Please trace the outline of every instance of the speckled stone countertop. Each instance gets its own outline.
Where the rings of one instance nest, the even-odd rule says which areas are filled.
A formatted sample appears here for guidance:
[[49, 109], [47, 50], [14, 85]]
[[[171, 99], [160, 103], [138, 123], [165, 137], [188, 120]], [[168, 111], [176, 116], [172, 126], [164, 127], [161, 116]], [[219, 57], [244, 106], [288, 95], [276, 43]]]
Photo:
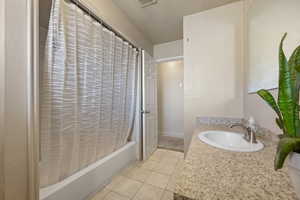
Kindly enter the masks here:
[[265, 145], [263, 151], [249, 153], [233, 152], [218, 149], [204, 143], [197, 138], [198, 133], [208, 130], [226, 130], [230, 131], [241, 132], [241, 129], [231, 129], [223, 125], [203, 125], [198, 127], [193, 136], [189, 150], [185, 160], [181, 165], [176, 179], [174, 200], [179, 200], [284, 200], [298, 200], [287, 174], [287, 169], [285, 168], [276, 172], [273, 167], [273, 162], [276, 149], [276, 143], [266, 136], [257, 138]]

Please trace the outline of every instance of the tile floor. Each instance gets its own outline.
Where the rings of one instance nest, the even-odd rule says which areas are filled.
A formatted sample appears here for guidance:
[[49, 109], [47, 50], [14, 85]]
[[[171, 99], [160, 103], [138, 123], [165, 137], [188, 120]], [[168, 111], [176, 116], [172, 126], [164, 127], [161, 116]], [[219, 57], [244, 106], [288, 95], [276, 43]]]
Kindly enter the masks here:
[[174, 150], [177, 151], [184, 152], [184, 139], [175, 137], [160, 135], [159, 134], [158, 141], [158, 147], [164, 149]]
[[183, 160], [183, 153], [179, 152], [161, 149], [157, 149], [153, 154], [147, 161], [134, 163], [115, 177], [113, 179], [111, 183], [93, 197], [92, 200], [173, 200], [174, 182], [175, 176]]

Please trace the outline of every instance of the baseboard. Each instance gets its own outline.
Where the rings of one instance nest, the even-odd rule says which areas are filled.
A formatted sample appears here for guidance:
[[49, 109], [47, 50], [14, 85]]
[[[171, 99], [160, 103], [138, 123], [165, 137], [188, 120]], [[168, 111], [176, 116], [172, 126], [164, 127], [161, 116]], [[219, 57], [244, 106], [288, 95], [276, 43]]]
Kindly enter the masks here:
[[182, 139], [184, 139], [184, 133], [182, 132], [170, 132], [162, 131], [164, 132], [159, 132], [159, 135], [164, 136], [174, 137]]

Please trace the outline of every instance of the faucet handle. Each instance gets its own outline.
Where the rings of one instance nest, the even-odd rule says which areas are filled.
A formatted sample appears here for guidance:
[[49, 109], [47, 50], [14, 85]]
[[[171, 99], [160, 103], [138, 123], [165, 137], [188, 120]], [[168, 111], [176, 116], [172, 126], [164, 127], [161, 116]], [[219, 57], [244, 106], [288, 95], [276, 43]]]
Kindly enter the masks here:
[[251, 117], [253, 116], [249, 117], [247, 126], [250, 128], [251, 128], [252, 131], [256, 132], [257, 129], [255, 121], [253, 117]]
[[255, 120], [252, 116], [250, 117], [249, 117], [248, 121], [249, 125], [254, 125], [255, 124]]

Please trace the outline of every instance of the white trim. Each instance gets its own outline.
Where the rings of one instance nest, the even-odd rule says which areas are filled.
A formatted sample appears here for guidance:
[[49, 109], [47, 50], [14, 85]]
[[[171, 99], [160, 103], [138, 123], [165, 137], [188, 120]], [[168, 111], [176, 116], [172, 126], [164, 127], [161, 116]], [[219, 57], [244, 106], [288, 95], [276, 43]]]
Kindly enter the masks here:
[[184, 139], [184, 133], [182, 132], [176, 132], [164, 131], [160, 131], [159, 134], [161, 136], [167, 136], [174, 137], [182, 139]]
[[136, 155], [138, 160], [142, 160], [143, 155], [142, 148], [142, 128], [141, 103], [141, 92], [142, 83], [141, 85], [142, 66], [142, 49], [140, 49], [140, 52], [138, 56], [138, 64], [137, 71], [138, 69], [137, 75], [138, 73], [137, 80], [137, 87], [136, 106], [135, 123], [133, 131], [134, 133], [133, 138], [132, 136], [134, 142], [135, 140], [137, 144], [136, 147]]
[[145, 101], [145, 50], [142, 50], [142, 64], [141, 71], [142, 69], [141, 76], [141, 85], [142, 89], [141, 94], [141, 110], [142, 130], [142, 160], [145, 160], [146, 158], [146, 137], [145, 133], [146, 129], [145, 122], [145, 116], [142, 112], [143, 109], [144, 111]]
[[39, 200], [39, 113], [39, 49], [39, 0], [28, 0], [27, 3], [27, 49], [27, 66], [28, 64], [27, 71], [27, 128], [28, 162], [28, 191], [29, 199], [34, 200]]
[[183, 60], [184, 58], [184, 56], [177, 56], [175, 57], [164, 58], [154, 60], [158, 63], [165, 62], [167, 62], [179, 60]]

